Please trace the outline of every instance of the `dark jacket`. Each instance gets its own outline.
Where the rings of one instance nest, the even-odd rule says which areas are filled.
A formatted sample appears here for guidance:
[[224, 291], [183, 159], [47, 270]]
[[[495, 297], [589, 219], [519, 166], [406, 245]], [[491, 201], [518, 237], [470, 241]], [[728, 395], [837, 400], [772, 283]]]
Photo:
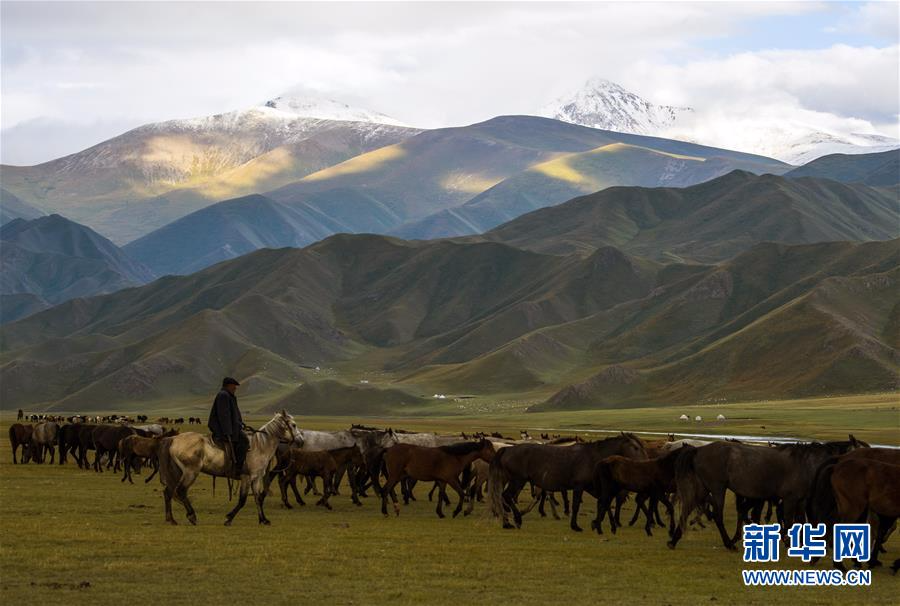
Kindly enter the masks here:
[[243, 423], [241, 414], [238, 408], [236, 395], [235, 396], [223, 388], [217, 395], [213, 404], [208, 423], [208, 427], [213, 435], [218, 438], [236, 438], [241, 432]]

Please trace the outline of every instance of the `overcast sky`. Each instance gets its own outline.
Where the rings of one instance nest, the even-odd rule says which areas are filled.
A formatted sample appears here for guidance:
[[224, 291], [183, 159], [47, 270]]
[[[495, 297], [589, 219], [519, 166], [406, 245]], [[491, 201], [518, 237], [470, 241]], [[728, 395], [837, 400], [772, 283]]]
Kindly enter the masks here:
[[145, 122], [218, 113], [254, 105], [298, 84], [423, 127], [467, 124], [501, 114], [530, 113], [594, 75], [608, 78], [655, 102], [691, 106], [727, 119], [751, 114], [815, 124], [834, 131], [881, 132], [898, 138], [899, 6], [896, 2], [859, 4], [827, 3], [454, 3], [401, 4], [383, 3], [48, 3], [3, 1], [0, 5], [2, 92], [0, 99], [1, 154], [3, 163], [30, 164], [76, 151]]

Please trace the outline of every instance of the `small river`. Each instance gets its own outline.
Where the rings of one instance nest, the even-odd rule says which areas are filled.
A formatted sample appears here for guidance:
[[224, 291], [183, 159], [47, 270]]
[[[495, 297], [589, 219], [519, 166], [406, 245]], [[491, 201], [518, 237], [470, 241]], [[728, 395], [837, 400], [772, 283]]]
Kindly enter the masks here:
[[[723, 434], [690, 433], [678, 432], [628, 431], [631, 433], [654, 436], [668, 436], [671, 432], [676, 438], [707, 439], [732, 439], [744, 442], [756, 442], [782, 444], [814, 442], [812, 441], [820, 441], [812, 438], [775, 436], [763, 436]], [[564, 432], [611, 434], [618, 434], [626, 430], [592, 429], [582, 429], [570, 428], [566, 429], [541, 427], [527, 428], [539, 432]], [[874, 447], [900, 449], [898, 445], [870, 444]]]

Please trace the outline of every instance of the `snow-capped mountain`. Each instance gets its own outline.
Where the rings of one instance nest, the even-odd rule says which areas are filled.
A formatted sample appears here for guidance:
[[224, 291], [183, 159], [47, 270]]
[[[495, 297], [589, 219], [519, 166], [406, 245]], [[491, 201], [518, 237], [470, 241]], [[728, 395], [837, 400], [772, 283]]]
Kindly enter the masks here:
[[540, 115], [567, 122], [600, 129], [646, 135], [654, 135], [675, 123], [679, 116], [692, 112], [692, 108], [658, 105], [654, 104], [610, 81], [600, 78], [591, 78], [584, 86], [573, 93], [559, 98], [542, 109]]
[[540, 115], [595, 128], [676, 139], [766, 156], [797, 165], [834, 153], [854, 154], [886, 151], [900, 147], [900, 140], [876, 133], [838, 133], [817, 125], [750, 115], [725, 115], [703, 109], [657, 105], [615, 83], [599, 78], [592, 78], [576, 91], [546, 106], [540, 111]]
[[264, 102], [262, 106], [301, 117], [322, 119], [385, 124], [397, 126], [408, 126], [402, 122], [382, 113], [352, 106], [340, 101], [309, 92], [299, 88], [295, 88]]
[[151, 123], [131, 130], [79, 152], [32, 167], [4, 167], [4, 188], [46, 211], [58, 211], [101, 232], [117, 243], [124, 243], [199, 208], [224, 199], [275, 189], [368, 151], [391, 145], [422, 132], [402, 125], [388, 116], [335, 101], [292, 94], [283, 95], [250, 107], [219, 114]]

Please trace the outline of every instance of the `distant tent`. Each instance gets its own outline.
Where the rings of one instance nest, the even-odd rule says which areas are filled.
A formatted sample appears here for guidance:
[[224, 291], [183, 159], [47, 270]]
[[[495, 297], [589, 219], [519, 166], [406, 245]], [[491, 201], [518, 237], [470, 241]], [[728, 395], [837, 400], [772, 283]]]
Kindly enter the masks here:
[[702, 417], [699, 415], [697, 415], [694, 420], [696, 421], [694, 422], [702, 422]]
[[682, 421], [689, 421], [689, 417], [685, 414], [682, 414], [679, 419]]
[[718, 414], [717, 417], [717, 421], [725, 421], [726, 419], [726, 417], [722, 414]]

